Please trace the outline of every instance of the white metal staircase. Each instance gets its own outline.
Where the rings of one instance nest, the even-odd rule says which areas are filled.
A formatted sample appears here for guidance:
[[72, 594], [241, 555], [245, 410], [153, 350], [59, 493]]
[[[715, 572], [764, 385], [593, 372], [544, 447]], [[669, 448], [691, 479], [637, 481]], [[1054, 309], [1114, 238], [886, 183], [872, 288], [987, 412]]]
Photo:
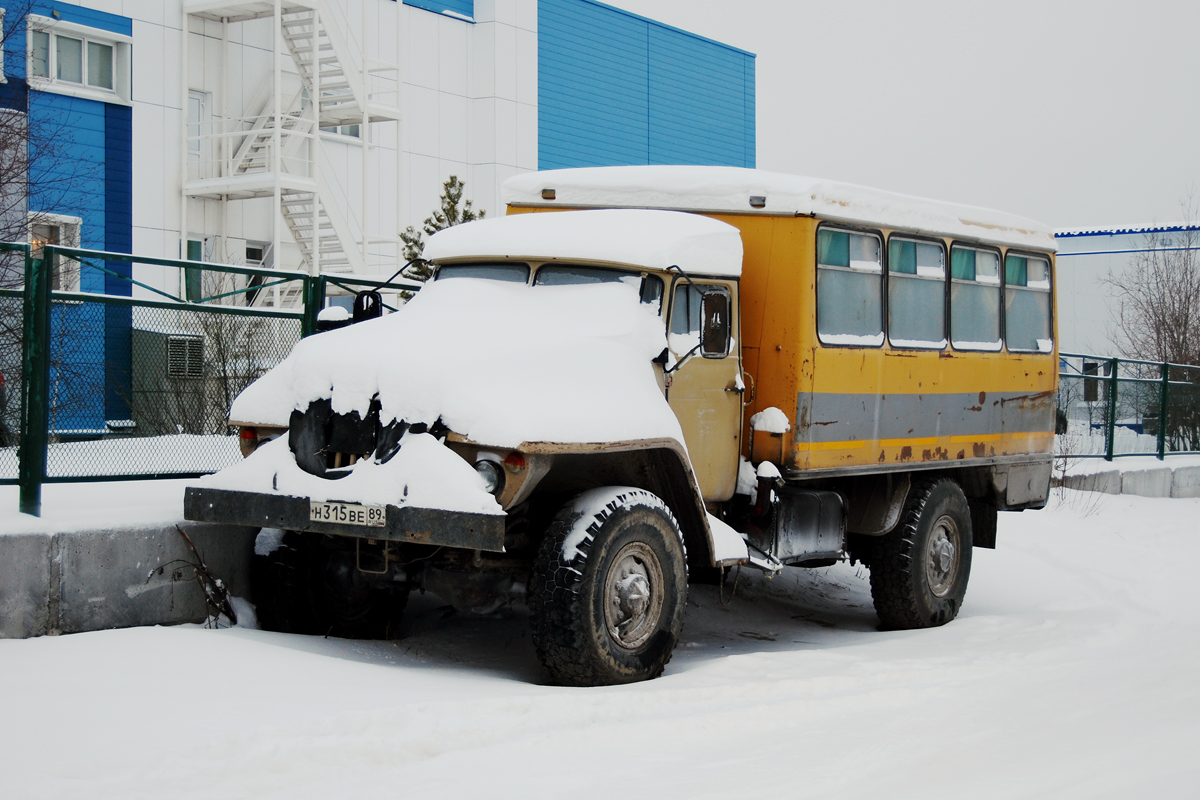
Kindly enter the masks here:
[[290, 10], [284, 14], [281, 26], [283, 38], [297, 68], [304, 86], [310, 97], [315, 95], [318, 86], [320, 95], [318, 112], [321, 128], [363, 123], [366, 94], [359, 72], [347, 69], [346, 48], [335, 30], [320, 18], [316, 8]]
[[[181, 230], [187, 233], [187, 198], [201, 198], [225, 202], [270, 197], [278, 202], [272, 249], [280, 265], [279, 233], [284, 225], [299, 249], [302, 269], [309, 272], [366, 273], [368, 244], [391, 240], [370, 237], [366, 231], [367, 207], [356, 214], [335, 175], [322, 176], [320, 130], [399, 119], [399, 67], [372, 62], [356, 43], [350, 47], [335, 17], [342, 18], [322, 0], [185, 0], [184, 14], [222, 23], [222, 31], [231, 23], [270, 18], [276, 25], [274, 68], [257, 100], [242, 110], [250, 115], [213, 124], [206, 143], [189, 142], [189, 152], [213, 154], [200, 168], [193, 169], [196, 157], [189, 161], [183, 191], [185, 198]], [[255, 304], [299, 305], [299, 291], [260, 292]], [[378, 74], [395, 71], [391, 101], [383, 102], [383, 94], [372, 95], [369, 87], [382, 86]], [[367, 184], [369, 140], [365, 127], [359, 127], [365, 188]]]
[[282, 195], [281, 206], [282, 214], [293, 237], [299, 246], [305, 263], [311, 265], [318, 265], [321, 272], [349, 273], [364, 265], [355, 262], [356, 251], [345, 249], [327, 208], [322, 202], [318, 193], [290, 191]]

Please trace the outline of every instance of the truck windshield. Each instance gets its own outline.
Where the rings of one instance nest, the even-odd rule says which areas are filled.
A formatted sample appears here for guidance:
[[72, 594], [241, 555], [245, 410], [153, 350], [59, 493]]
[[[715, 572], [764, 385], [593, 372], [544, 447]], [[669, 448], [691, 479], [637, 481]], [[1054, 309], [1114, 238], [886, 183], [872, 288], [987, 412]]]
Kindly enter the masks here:
[[659, 277], [638, 272], [596, 267], [568, 265], [548, 265], [540, 268], [534, 278], [534, 285], [568, 285], [614, 283], [623, 283], [639, 289], [642, 302], [660, 308], [663, 294], [663, 282]]
[[440, 280], [452, 278], [472, 278], [494, 280], [509, 282], [527, 283], [530, 271], [528, 264], [506, 262], [449, 265], [443, 266], [437, 272], [436, 280]]

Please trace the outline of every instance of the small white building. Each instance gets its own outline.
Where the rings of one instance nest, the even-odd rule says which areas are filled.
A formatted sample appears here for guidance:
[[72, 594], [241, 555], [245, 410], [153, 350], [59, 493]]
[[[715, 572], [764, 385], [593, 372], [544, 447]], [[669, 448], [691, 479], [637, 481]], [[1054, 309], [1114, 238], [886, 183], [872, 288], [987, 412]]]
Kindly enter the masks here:
[[1059, 348], [1065, 352], [1105, 356], [1118, 355], [1117, 318], [1120, 305], [1119, 291], [1108, 282], [1110, 276], [1122, 276], [1135, 267], [1137, 257], [1152, 248], [1167, 249], [1200, 245], [1200, 225], [1185, 223], [1155, 225], [1098, 227], [1057, 230], [1055, 234], [1057, 248], [1057, 301]]

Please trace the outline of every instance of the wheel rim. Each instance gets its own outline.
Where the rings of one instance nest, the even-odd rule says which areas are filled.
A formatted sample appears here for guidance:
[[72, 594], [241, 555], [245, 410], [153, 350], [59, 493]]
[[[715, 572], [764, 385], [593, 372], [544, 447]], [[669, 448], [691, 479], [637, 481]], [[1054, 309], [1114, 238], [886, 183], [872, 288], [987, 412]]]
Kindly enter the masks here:
[[658, 628], [663, 606], [663, 573], [657, 556], [649, 546], [640, 542], [633, 542], [622, 548], [614, 559], [606, 577], [604, 597], [604, 611], [606, 627], [612, 640], [623, 649], [632, 650], [644, 644]]
[[958, 525], [951, 516], [942, 516], [936, 520], [930, 534], [925, 563], [927, 581], [930, 591], [940, 599], [950, 593], [956, 584], [959, 568], [960, 535]]

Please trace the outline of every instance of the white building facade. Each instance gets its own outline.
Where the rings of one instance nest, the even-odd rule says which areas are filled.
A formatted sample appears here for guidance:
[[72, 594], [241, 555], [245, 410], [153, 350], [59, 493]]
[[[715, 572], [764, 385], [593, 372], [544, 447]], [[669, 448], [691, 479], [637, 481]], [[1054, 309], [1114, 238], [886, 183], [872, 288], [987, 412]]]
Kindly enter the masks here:
[[[102, 166], [104, 176], [31, 210], [71, 228], [53, 240], [150, 257], [178, 258], [335, 274], [391, 275], [402, 262], [399, 232], [422, 221], [437, 205], [445, 180], [457, 175], [476, 209], [503, 214], [499, 187], [516, 173], [550, 167], [651, 163], [754, 165], [754, 55], [588, 0], [38, 0], [20, 44], [4, 54], [8, 74], [28, 85], [5, 102], [29, 108], [30, 119], [55, 115], [78, 134], [66, 152]], [[139, 265], [130, 276], [147, 285], [132, 293], [194, 294], [181, 270]], [[86, 273], [78, 288], [122, 293], [119, 282]], [[255, 303], [293, 305], [298, 298], [265, 293]]]

